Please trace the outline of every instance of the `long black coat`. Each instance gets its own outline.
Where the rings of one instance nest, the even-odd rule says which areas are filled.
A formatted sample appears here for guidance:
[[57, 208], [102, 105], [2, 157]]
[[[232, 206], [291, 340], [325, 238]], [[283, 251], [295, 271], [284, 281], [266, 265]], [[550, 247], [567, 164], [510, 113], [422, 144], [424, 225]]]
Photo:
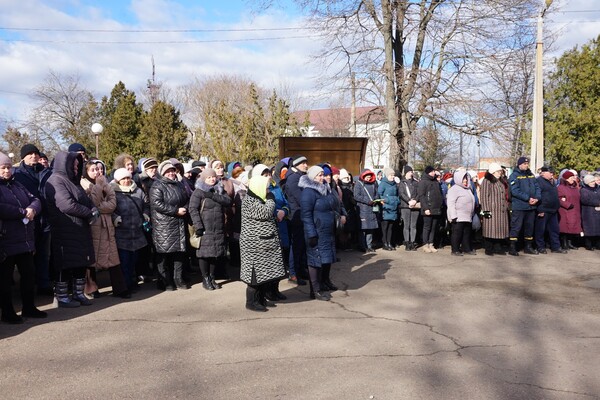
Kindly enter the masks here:
[[[77, 153], [60, 151], [55, 157], [53, 174], [48, 180], [45, 187], [49, 221], [51, 226], [53, 260], [55, 265], [62, 269], [78, 268], [88, 266], [95, 262], [95, 257], [89, 220], [92, 216], [93, 203], [82, 188], [80, 182], [83, 170], [83, 157]], [[78, 167], [76, 172], [74, 166], [77, 159]]]
[[187, 223], [186, 216], [177, 216], [178, 208], [187, 208], [189, 198], [181, 183], [176, 180], [171, 180], [159, 175], [151, 186], [149, 194], [151, 213], [151, 218], [153, 226], [152, 237], [157, 253], [165, 253], [186, 252]]
[[44, 188], [46, 183], [52, 172], [52, 170], [48, 168], [44, 169], [41, 164], [37, 164], [34, 166], [26, 166], [23, 160], [14, 172], [14, 179], [21, 184], [35, 197], [41, 202], [41, 211], [35, 216], [35, 223], [36, 235], [42, 232], [49, 232], [50, 228], [47, 216], [47, 208], [45, 198], [45, 192]]
[[26, 224], [22, 223], [26, 213], [25, 208], [30, 208], [34, 210], [36, 214], [41, 212], [41, 202], [28, 191], [23, 185], [14, 180], [14, 176], [7, 180], [0, 178], [0, 220], [2, 220], [2, 230], [0, 233], [0, 252], [7, 256], [31, 252], [35, 251], [34, 230], [34, 224], [31, 220]]
[[[200, 229], [204, 231], [200, 248], [196, 251], [197, 257], [202, 258], [220, 257], [225, 256], [227, 251], [225, 225], [225, 216], [226, 208], [230, 206], [232, 202], [231, 198], [226, 192], [220, 193], [214, 192], [215, 187], [210, 187], [199, 180], [196, 184], [196, 188], [192, 194], [190, 201], [190, 213], [195, 231]], [[205, 197], [210, 190], [212, 198]], [[201, 213], [202, 202], [204, 206]]]
[[580, 193], [582, 226], [585, 236], [600, 236], [600, 189], [597, 185], [594, 188], [584, 185], [581, 189]]

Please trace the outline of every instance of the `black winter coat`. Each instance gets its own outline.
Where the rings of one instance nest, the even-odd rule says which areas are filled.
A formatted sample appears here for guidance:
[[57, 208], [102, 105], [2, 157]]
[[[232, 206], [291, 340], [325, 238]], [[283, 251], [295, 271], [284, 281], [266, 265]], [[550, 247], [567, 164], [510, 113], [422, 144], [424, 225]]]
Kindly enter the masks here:
[[540, 200], [537, 205], [537, 213], [555, 213], [559, 211], [560, 205], [558, 193], [558, 189], [553, 181], [550, 181], [540, 176], [536, 178], [541, 191], [541, 196]]
[[[202, 258], [220, 257], [225, 256], [227, 251], [225, 225], [225, 215], [226, 209], [231, 205], [232, 201], [231, 197], [225, 192], [221, 194], [214, 191], [215, 187], [210, 187], [203, 182], [198, 180], [194, 191], [190, 200], [190, 214], [193, 224], [195, 230], [204, 230], [200, 248], [196, 251], [197, 257]], [[206, 197], [209, 191], [211, 198]], [[202, 203], [205, 203], [201, 213]]]
[[424, 215], [426, 210], [430, 210], [431, 215], [441, 215], [443, 203], [444, 202], [440, 185], [435, 176], [431, 176], [425, 173], [418, 184], [418, 195], [417, 199], [421, 204], [421, 214]]
[[[89, 220], [92, 216], [93, 203], [80, 185], [81, 178], [84, 166], [82, 156], [77, 153], [60, 151], [54, 159], [54, 170], [52, 175], [48, 180], [45, 187], [49, 221], [51, 226], [53, 262], [58, 267], [62, 269], [78, 268], [88, 266], [95, 262], [95, 256]], [[78, 163], [77, 171], [73, 168], [77, 159]]]
[[149, 192], [149, 199], [151, 211], [151, 218], [153, 226], [152, 235], [153, 242], [158, 253], [186, 252], [187, 222], [186, 215], [178, 217], [177, 213], [179, 208], [187, 208], [189, 199], [184, 188], [180, 182], [176, 180], [171, 180], [157, 174], [158, 178], [153, 183]]
[[400, 208], [406, 208], [406, 209], [410, 208], [408, 202], [413, 199], [416, 200], [418, 193], [418, 182], [414, 179], [402, 179], [398, 185], [398, 194], [400, 198]]
[[29, 207], [34, 210], [37, 214], [41, 212], [41, 202], [28, 191], [23, 185], [15, 181], [14, 176], [7, 180], [0, 178], [0, 220], [2, 220], [0, 236], [0, 251], [3, 255], [8, 256], [35, 251], [34, 228], [34, 224], [31, 220], [26, 224], [22, 221], [25, 217], [26, 213], [25, 209]]
[[23, 161], [19, 165], [14, 172], [14, 179], [21, 184], [35, 197], [41, 202], [41, 211], [35, 216], [35, 222], [36, 234], [44, 231], [48, 233], [50, 229], [47, 216], [47, 208], [45, 198], [45, 185], [52, 172], [49, 168], [45, 169], [41, 164], [36, 164], [34, 167], [26, 166]]

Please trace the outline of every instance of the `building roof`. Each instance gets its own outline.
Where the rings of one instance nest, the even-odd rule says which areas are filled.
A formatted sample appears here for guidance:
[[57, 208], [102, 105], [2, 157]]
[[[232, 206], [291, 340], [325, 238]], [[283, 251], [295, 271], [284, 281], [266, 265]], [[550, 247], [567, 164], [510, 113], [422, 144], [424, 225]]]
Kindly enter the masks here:
[[[308, 120], [314, 131], [318, 131], [322, 135], [327, 135], [348, 134], [351, 118], [351, 108], [337, 108], [335, 109], [328, 109], [310, 110], [295, 112], [294, 115], [299, 123], [301, 124], [305, 121], [308, 113]], [[356, 124], [377, 124], [387, 122], [384, 107], [356, 107]]]

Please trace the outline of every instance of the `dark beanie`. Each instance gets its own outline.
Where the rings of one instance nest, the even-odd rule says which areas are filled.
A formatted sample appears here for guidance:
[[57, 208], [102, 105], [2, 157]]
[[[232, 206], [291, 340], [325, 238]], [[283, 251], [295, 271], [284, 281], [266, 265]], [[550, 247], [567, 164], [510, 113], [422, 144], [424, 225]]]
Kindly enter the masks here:
[[409, 172], [413, 172], [413, 168], [409, 165], [405, 165], [403, 169], [403, 175], [404, 175]]
[[294, 157], [292, 162], [292, 166], [294, 166], [294, 167], [302, 163], [303, 162], [307, 162], [307, 158], [305, 156], [299, 155], [301, 156]]
[[21, 159], [22, 159], [26, 158], [24, 157], [32, 153], [37, 153], [39, 156], [40, 152], [39, 150], [35, 145], [31, 144], [25, 144], [21, 149], [20, 153]]
[[86, 150], [84, 146], [82, 144], [78, 143], [74, 143], [70, 145], [68, 149], [69, 152], [86, 152]]
[[147, 170], [147, 169], [155, 167], [158, 168], [158, 162], [153, 158], [147, 158], [142, 164], [143, 171]]
[[430, 173], [435, 170], [433, 166], [427, 166], [424, 171], [424, 174], [428, 175]]
[[521, 164], [529, 162], [531, 160], [527, 157], [523, 156], [519, 158], [517, 162], [517, 166], [521, 165]]
[[202, 161], [193, 161], [192, 166], [192, 168], [199, 167], [204, 167], [206, 166], [206, 162]]

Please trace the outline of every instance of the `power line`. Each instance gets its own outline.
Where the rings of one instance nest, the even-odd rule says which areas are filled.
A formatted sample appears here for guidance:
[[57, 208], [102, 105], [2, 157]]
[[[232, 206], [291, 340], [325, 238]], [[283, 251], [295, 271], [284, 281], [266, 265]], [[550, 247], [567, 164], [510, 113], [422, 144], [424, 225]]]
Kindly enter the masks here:
[[281, 40], [296, 39], [315, 38], [319, 35], [303, 35], [301, 36], [287, 36], [279, 37], [257, 38], [229, 39], [199, 40], [186, 40], [142, 41], [84, 41], [62, 40], [40, 40], [18, 39], [14, 39], [0, 38], [0, 41], [7, 42], [41, 43], [62, 44], [185, 44], [208, 43], [244, 42], [253, 41], [260, 41]]
[[226, 32], [249, 32], [272, 31], [306, 30], [315, 29], [308, 27], [293, 27], [271, 28], [258, 28], [236, 29], [162, 29], [164, 30], [126, 29], [121, 30], [113, 29], [74, 29], [52, 28], [46, 28], [0, 27], [0, 30], [17, 31], [31, 31], [54, 32], [84, 32], [95, 33], [203, 33]]

